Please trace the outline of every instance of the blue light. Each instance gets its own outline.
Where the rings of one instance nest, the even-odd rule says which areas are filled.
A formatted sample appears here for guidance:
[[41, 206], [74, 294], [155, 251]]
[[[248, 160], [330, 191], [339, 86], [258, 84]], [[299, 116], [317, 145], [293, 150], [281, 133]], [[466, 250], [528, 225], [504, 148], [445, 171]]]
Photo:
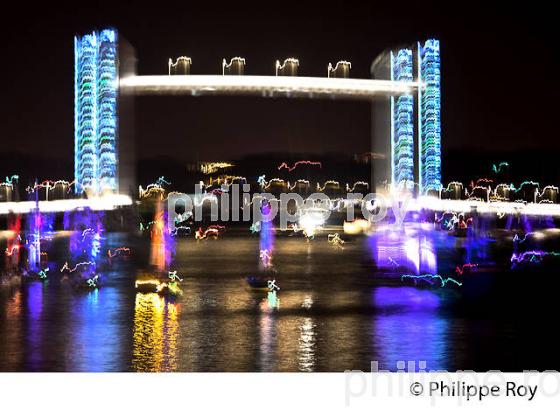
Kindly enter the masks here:
[[420, 93], [419, 145], [420, 165], [420, 184], [421, 194], [429, 190], [439, 190], [441, 186], [441, 102], [440, 79], [440, 55], [439, 40], [430, 39], [418, 47], [420, 80], [424, 85], [424, 89]]
[[[397, 97], [391, 97], [392, 117], [391, 121], [392, 173], [392, 181], [393, 187], [409, 189], [413, 189], [414, 183], [414, 100], [412, 95], [401, 95]], [[391, 79], [394, 81], [402, 81], [409, 82], [413, 81], [413, 66], [412, 51], [409, 49], [400, 49], [395, 56], [392, 52], [391, 55]]]
[[425, 361], [425, 371], [445, 369], [449, 367], [449, 356], [445, 353], [450, 350], [447, 334], [453, 322], [442, 312], [445, 300], [442, 294], [433, 291], [404, 286], [398, 287], [378, 287], [373, 290], [371, 305], [379, 312], [371, 324], [370, 334], [379, 370], [388, 370], [392, 371], [403, 370], [398, 368], [398, 363], [420, 365], [420, 361]]
[[118, 60], [117, 49], [117, 32], [113, 30], [104, 30], [75, 38], [75, 167], [76, 191], [86, 190], [94, 194], [104, 191], [118, 191], [117, 176], [117, 166], [118, 162], [117, 147], [117, 93], [118, 77], [117, 64]]
[[98, 141], [97, 151], [98, 155], [98, 169], [99, 187], [100, 191], [108, 190], [113, 191], [117, 189], [116, 179], [117, 175], [116, 139], [117, 135], [117, 91], [116, 86], [118, 74], [117, 71], [117, 55], [116, 32], [112, 30], [103, 30], [100, 34], [98, 69], [97, 87], [98, 91], [98, 127], [97, 131]]
[[89, 189], [96, 189], [97, 171], [96, 156], [96, 93], [97, 61], [97, 37], [95, 32], [80, 38], [75, 37], [75, 178], [77, 182], [76, 187], [80, 186]]

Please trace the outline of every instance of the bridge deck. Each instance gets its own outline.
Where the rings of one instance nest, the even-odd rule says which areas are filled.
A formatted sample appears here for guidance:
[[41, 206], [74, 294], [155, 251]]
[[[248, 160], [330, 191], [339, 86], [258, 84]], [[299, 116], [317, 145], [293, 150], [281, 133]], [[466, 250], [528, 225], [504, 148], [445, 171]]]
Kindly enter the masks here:
[[[442, 200], [432, 197], [423, 196], [416, 199], [412, 199], [406, 205], [407, 211], [431, 210], [441, 212], [449, 211], [456, 212], [469, 212], [475, 209], [479, 213], [502, 215], [514, 214], [541, 216], [560, 216], [560, 204], [535, 203], [495, 202], [486, 202], [463, 200]], [[111, 210], [117, 207], [131, 205], [133, 200], [125, 195], [110, 195], [110, 196], [86, 199], [76, 199], [45, 201], [38, 201], [40, 212], [65, 212], [87, 207], [93, 210]], [[0, 203], [0, 214], [16, 213], [25, 214], [35, 209], [36, 205], [35, 201], [22, 201], [20, 202], [6, 202]]]
[[[40, 212], [62, 212], [71, 211], [82, 208], [89, 208], [93, 210], [111, 210], [117, 207], [131, 205], [132, 201], [131, 198], [125, 195], [111, 195], [109, 196], [86, 199], [73, 199], [45, 201], [38, 201], [38, 204]], [[0, 214], [7, 214], [11, 213], [26, 214], [30, 212], [36, 208], [36, 202], [32, 201], [21, 201], [19, 202], [6, 202], [0, 203]]]
[[497, 202], [486, 202], [470, 200], [451, 200], [445, 199], [441, 200], [433, 197], [423, 196], [412, 202], [408, 209], [411, 210], [428, 209], [433, 211], [444, 212], [449, 211], [459, 213], [463, 213], [470, 212], [476, 209], [478, 213], [486, 214], [507, 215], [513, 215], [550, 216], [560, 216], [560, 204], [540, 203]]
[[151, 75], [147, 76], [133, 76], [120, 79], [119, 88], [132, 91], [137, 95], [183, 94], [190, 95], [252, 95], [266, 97], [334, 98], [357, 99], [371, 99], [376, 96], [397, 95], [415, 92], [419, 86], [419, 82], [403, 82], [382, 80], [309, 77], [209, 75]]

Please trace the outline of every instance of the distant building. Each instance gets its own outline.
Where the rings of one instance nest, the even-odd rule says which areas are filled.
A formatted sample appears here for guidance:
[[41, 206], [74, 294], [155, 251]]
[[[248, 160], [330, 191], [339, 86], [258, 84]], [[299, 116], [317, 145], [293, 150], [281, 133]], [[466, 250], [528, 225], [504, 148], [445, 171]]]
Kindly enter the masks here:
[[559, 191], [558, 187], [554, 186], [547, 186], [545, 187], [544, 187], [541, 193], [537, 194], [536, 201], [538, 203], [542, 202], [543, 203], [558, 203], [558, 195]]
[[275, 72], [276, 76], [297, 76], [299, 64], [299, 60], [295, 58], [286, 58], [282, 64], [280, 64], [280, 60], [276, 60], [276, 67]]
[[513, 194], [515, 191], [513, 185], [503, 183], [496, 186], [494, 199], [497, 200], [501, 200], [508, 201], [512, 199]]
[[13, 189], [13, 185], [10, 183], [0, 183], [0, 202], [8, 202], [12, 201]]
[[468, 199], [473, 200], [479, 200], [487, 202], [489, 201], [490, 191], [490, 187], [476, 186], [472, 189], [472, 191], [468, 197]]
[[178, 57], [175, 63], [173, 61], [170, 57], [168, 64], [168, 69], [169, 75], [189, 75], [190, 73], [192, 62], [191, 58], [184, 56]]
[[515, 193], [515, 201], [520, 202], [531, 203], [536, 202], [538, 193], [539, 185], [537, 182], [529, 181], [524, 181], [520, 186]]
[[66, 181], [56, 181], [53, 185], [49, 194], [49, 200], [59, 200], [68, 199], [71, 188], [70, 187], [70, 183]]
[[309, 194], [311, 190], [311, 186], [310, 181], [301, 179], [300, 179], [295, 182], [293, 186], [289, 186], [290, 190], [299, 194], [305, 194], [305, 195]]
[[328, 77], [331, 78], [349, 78], [349, 74], [351, 67], [351, 63], [347, 61], [338, 61], [334, 67], [333, 67], [331, 63], [329, 63], [328, 68]]
[[222, 75], [244, 75], [244, 70], [246, 62], [244, 58], [240, 57], [233, 57], [228, 64], [224, 58], [222, 64]]
[[289, 189], [288, 183], [282, 179], [276, 178], [272, 178], [264, 187], [264, 191], [268, 193], [270, 193], [274, 195], [279, 195], [282, 193], [287, 193]]
[[206, 175], [215, 173], [222, 170], [233, 167], [236, 165], [230, 162], [199, 162], [187, 164], [187, 171], [192, 172], [199, 172]]

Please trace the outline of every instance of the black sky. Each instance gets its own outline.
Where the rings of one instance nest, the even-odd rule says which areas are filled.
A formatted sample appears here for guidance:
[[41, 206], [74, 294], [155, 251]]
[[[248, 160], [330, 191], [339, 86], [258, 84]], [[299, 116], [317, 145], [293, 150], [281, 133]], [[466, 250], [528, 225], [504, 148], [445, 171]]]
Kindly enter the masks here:
[[[434, 37], [441, 40], [443, 101], [442, 138], [444, 151], [463, 149], [478, 152], [484, 150], [521, 151], [527, 149], [558, 150], [558, 54], [556, 13], [549, 7], [506, 5], [502, 6], [476, 5], [470, 1], [444, 6], [425, 1], [407, 5], [403, 2], [377, 1], [319, 3], [262, 1], [254, 5], [244, 2], [228, 2], [228, 6], [200, 1], [179, 3], [151, 1], [149, 5], [106, 2], [22, 4], [4, 13], [2, 32], [0, 137], [2, 141], [2, 153], [23, 152], [54, 158], [71, 158], [73, 151], [73, 35], [112, 25], [135, 46], [139, 59], [139, 74], [166, 74], [168, 57], [188, 55], [193, 59], [193, 74], [221, 73], [221, 58], [240, 55], [247, 59], [246, 72], [250, 74], [273, 74], [275, 59], [293, 56], [300, 58], [300, 75], [325, 75], [327, 63], [345, 59], [352, 62], [351, 77], [368, 78], [371, 60], [386, 48]], [[166, 155], [182, 160], [209, 159], [268, 151], [360, 152], [370, 149], [370, 107], [367, 103], [309, 100], [267, 100], [252, 98], [211, 97], [197, 98], [145, 97], [137, 99], [137, 144], [139, 157]]]

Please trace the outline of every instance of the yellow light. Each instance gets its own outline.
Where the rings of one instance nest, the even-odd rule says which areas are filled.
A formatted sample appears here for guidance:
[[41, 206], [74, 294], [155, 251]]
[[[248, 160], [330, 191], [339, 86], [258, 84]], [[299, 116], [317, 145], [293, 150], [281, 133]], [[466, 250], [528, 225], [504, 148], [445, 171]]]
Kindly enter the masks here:
[[349, 222], [345, 221], [343, 227], [345, 235], [346, 234], [355, 235], [360, 234], [369, 230], [370, 226], [370, 222], [364, 219], [359, 219]]
[[[161, 291], [161, 285], [162, 285], [160, 281], [155, 279], [148, 279], [146, 280], [136, 280], [135, 284], [135, 288], [137, 289], [141, 288], [140, 290], [141, 292], [153, 293], [157, 293]], [[147, 290], [150, 290], [150, 292], [147, 292]]]

